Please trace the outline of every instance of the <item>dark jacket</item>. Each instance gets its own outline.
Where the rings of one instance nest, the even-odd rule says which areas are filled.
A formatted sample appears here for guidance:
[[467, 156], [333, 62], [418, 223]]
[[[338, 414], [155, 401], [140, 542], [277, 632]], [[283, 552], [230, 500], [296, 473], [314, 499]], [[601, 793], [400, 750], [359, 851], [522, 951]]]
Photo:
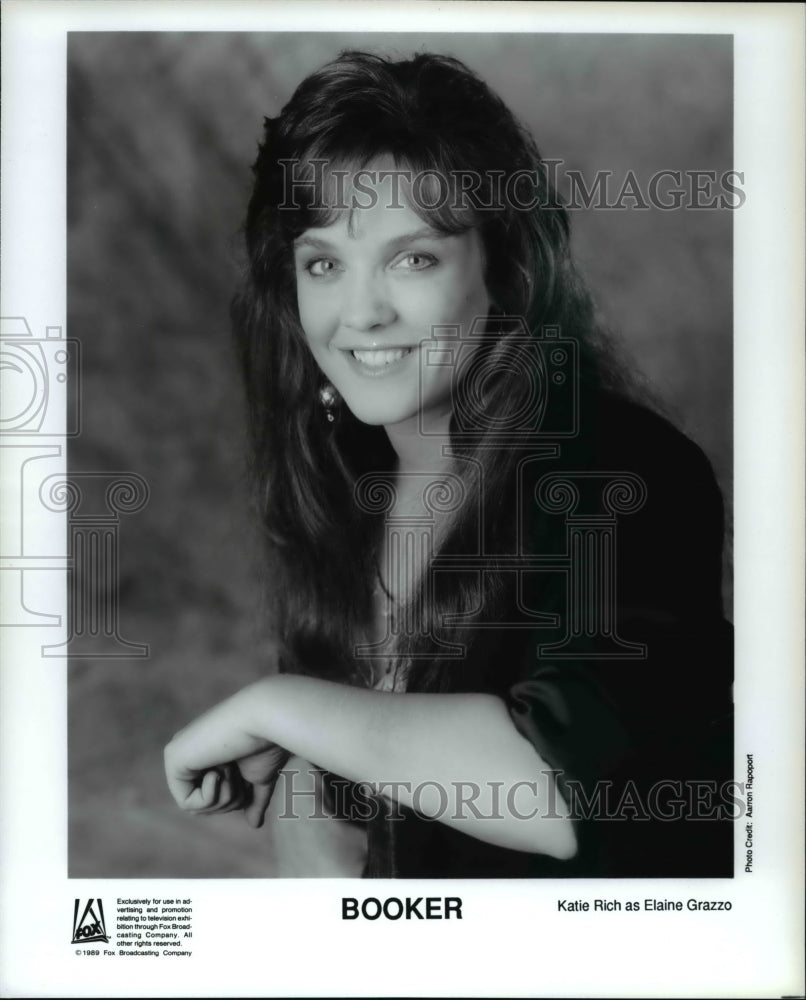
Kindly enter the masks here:
[[368, 858], [364, 877], [731, 877], [733, 870], [731, 815], [738, 815], [732, 796], [732, 630], [722, 615], [721, 561], [724, 527], [722, 499], [710, 465], [700, 449], [665, 420], [638, 404], [603, 395], [588, 413], [586, 435], [562, 446], [560, 459], [531, 462], [521, 484], [522, 536], [531, 555], [554, 556], [551, 565], [528, 564], [518, 614], [552, 610], [555, 622], [524, 629], [502, 627], [482, 643], [489, 664], [483, 689], [504, 699], [515, 726], [556, 774], [557, 785], [575, 815], [579, 851], [568, 863], [497, 847], [402, 808], [404, 820], [379, 817], [368, 824]]

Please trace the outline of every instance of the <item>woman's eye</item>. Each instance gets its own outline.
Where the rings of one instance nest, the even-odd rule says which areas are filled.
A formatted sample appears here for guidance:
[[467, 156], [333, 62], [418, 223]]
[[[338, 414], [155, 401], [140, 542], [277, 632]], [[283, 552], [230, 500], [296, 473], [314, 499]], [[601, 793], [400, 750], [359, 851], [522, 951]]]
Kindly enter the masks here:
[[429, 254], [418, 252], [411, 252], [404, 255], [395, 262], [394, 267], [412, 271], [428, 269], [437, 263], [437, 259]]
[[304, 270], [313, 277], [327, 277], [336, 271], [336, 265], [333, 260], [326, 258], [317, 258], [304, 264]]

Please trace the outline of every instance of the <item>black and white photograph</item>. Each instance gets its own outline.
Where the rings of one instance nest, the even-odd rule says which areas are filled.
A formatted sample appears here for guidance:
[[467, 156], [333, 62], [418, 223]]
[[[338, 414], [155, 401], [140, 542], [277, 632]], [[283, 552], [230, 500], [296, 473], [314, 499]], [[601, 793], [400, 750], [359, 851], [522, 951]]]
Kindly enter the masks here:
[[[42, 711], [61, 750], [26, 769], [34, 717], [15, 713], [5, 741], [4, 808], [29, 782], [55, 781], [55, 792], [36, 796], [33, 823], [47, 822], [46, 801], [63, 817], [40, 843], [57, 843], [58, 889], [47, 911], [66, 926], [61, 963], [82, 962], [66, 995], [116, 994], [293, 995], [559, 995], [696, 995], [698, 989], [797, 991], [799, 832], [794, 784], [802, 681], [784, 551], [802, 551], [802, 520], [783, 490], [803, 451], [777, 435], [798, 366], [796, 305], [752, 344], [751, 317], [791, 298], [793, 276], [767, 263], [803, 251], [801, 230], [787, 226], [777, 251], [753, 195], [776, 182], [747, 152], [749, 29], [703, 15], [652, 27], [651, 5], [635, 5], [642, 22], [561, 19], [586, 5], [519, 5], [534, 21], [456, 2], [457, 31], [426, 3], [361, 26], [368, 4], [237, 4], [231, 22], [194, 3], [165, 5], [164, 19], [112, 3], [98, 19], [81, 3], [58, 39], [60, 101], [40, 128], [62, 127], [47, 200], [64, 208], [46, 275], [58, 275], [62, 293], [31, 302], [21, 252], [4, 269], [3, 312], [4, 651], [42, 667], [12, 674], [6, 691], [31, 709], [47, 686], [58, 690]], [[394, 985], [286, 967], [273, 981], [245, 964], [230, 978], [212, 968], [224, 912], [242, 914], [228, 949], [269, 938], [299, 964], [313, 933], [331, 962], [342, 949], [376, 950], [368, 970], [404, 947], [422, 956]], [[494, 932], [525, 948], [537, 926], [549, 949], [586, 945], [608, 973], [522, 970], [424, 974], [445, 950], [458, 961]], [[721, 934], [737, 948], [764, 923], [753, 893], [766, 897], [782, 929], [763, 957], [742, 944], [744, 971], [712, 968], [707, 956]], [[662, 939], [694, 956], [673, 984], [649, 979]], [[13, 167], [15, 235], [40, 174]], [[616, 956], [634, 934], [646, 953], [626, 972]], [[774, 854], [795, 866], [784, 888]], [[18, 995], [46, 995], [47, 975]], [[12, 80], [32, 79], [18, 58]]]
[[[732, 162], [732, 57], [730, 36], [431, 36], [89, 33], [68, 38], [68, 327], [83, 345], [82, 428], [67, 468], [131, 469], [148, 484], [148, 503], [119, 524], [119, 635], [149, 646], [149, 656], [121, 661], [75, 655], [69, 669], [70, 870], [82, 875], [457, 877], [730, 876], [741, 789], [734, 787], [729, 557], [723, 560], [731, 486], [732, 216], [745, 197]], [[182, 814], [171, 811], [156, 767], [165, 749], [167, 788]], [[95, 589], [81, 609], [88, 617], [110, 594]], [[89, 717], [119, 721], [100, 734]]]

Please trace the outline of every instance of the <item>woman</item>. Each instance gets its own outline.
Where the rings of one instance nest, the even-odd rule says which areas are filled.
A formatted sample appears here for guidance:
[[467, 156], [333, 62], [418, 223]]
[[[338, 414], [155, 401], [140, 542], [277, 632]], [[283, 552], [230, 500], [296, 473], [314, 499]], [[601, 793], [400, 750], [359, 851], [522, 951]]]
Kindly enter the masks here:
[[256, 491], [269, 545], [280, 672], [238, 692], [178, 733], [165, 750], [169, 786], [180, 807], [200, 814], [243, 807], [254, 826], [263, 822], [277, 775], [291, 754], [325, 773], [316, 786], [329, 816], [322, 829], [357, 837], [366, 876], [728, 875], [731, 869], [729, 812], [720, 796], [730, 775], [730, 643], [720, 601], [721, 500], [709, 465], [698, 448], [639, 403], [608, 352], [570, 257], [568, 223], [532, 141], [497, 97], [457, 60], [424, 54], [402, 62], [349, 52], [304, 81], [278, 117], [267, 121], [246, 222], [249, 269], [233, 315], [249, 404]]

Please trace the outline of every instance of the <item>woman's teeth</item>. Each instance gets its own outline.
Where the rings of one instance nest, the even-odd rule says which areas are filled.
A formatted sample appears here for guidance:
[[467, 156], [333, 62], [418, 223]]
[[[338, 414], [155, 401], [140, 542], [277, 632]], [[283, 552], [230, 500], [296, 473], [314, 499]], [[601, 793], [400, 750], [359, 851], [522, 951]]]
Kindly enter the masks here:
[[379, 368], [393, 363], [403, 358], [406, 354], [410, 353], [411, 348], [397, 348], [399, 349], [375, 350], [354, 350], [351, 352], [354, 358], [361, 363], [369, 367]]

